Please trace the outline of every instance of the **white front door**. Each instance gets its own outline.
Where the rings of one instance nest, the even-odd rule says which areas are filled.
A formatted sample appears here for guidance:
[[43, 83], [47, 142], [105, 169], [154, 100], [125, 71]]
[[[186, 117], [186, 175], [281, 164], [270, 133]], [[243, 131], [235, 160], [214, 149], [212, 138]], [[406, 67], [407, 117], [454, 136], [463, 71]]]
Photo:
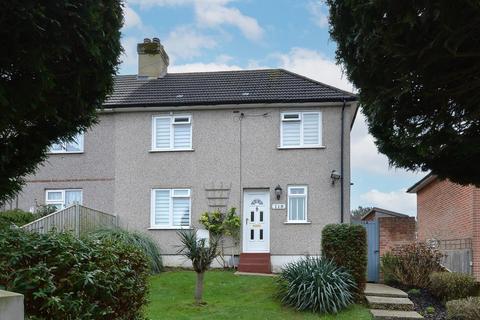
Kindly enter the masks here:
[[243, 252], [252, 253], [269, 252], [270, 247], [269, 224], [270, 212], [269, 191], [253, 191], [244, 193], [243, 220]]

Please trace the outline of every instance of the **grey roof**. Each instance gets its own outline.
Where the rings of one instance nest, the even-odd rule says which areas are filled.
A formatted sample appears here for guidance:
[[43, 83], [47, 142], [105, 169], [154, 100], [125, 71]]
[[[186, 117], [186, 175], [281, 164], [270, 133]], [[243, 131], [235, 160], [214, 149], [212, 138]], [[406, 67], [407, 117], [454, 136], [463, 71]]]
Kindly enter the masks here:
[[138, 79], [136, 75], [119, 75], [115, 77], [114, 90], [103, 105], [109, 108], [114, 108], [142, 106], [177, 106], [200, 105], [229, 104], [257, 103], [300, 102], [336, 102], [357, 100], [356, 95], [310, 79], [283, 69], [265, 69], [255, 70], [183, 73], [169, 73], [162, 78], [149, 80], [143, 79]]
[[409, 215], [392, 211], [376, 207], [373, 207], [372, 209], [363, 216], [362, 216], [361, 220], [363, 220], [369, 215], [375, 212], [376, 212], [388, 215], [395, 217], [410, 217]]
[[407, 189], [407, 193], [416, 193], [432, 182], [437, 179], [437, 176], [430, 172], [430, 173], [425, 176], [420, 180], [414, 184], [414, 185]]

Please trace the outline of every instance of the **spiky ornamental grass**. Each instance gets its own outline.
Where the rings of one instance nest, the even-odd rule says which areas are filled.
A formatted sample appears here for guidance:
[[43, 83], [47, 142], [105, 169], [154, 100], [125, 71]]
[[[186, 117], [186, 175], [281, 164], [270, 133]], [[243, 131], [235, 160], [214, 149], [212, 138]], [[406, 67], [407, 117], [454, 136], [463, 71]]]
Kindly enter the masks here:
[[337, 313], [354, 302], [354, 297], [352, 293], [356, 286], [353, 277], [346, 271], [342, 268], [337, 267], [331, 260], [318, 258], [307, 257], [307, 258], [289, 264], [284, 267], [277, 281], [278, 285], [278, 295], [282, 303], [293, 307], [299, 310], [309, 310], [313, 312], [324, 313]]
[[156, 243], [152, 238], [147, 235], [140, 233], [117, 228], [118, 229], [104, 229], [98, 230], [89, 235], [92, 237], [99, 239], [112, 239], [116, 241], [121, 241], [125, 243], [130, 244], [139, 248], [148, 258], [150, 262], [151, 273], [155, 274], [160, 273], [163, 269], [162, 259], [159, 248]]

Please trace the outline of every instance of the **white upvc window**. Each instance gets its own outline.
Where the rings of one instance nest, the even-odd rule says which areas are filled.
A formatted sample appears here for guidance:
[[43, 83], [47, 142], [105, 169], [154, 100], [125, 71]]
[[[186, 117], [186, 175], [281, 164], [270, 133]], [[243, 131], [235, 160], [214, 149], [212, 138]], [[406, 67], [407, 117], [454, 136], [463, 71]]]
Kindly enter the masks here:
[[307, 196], [308, 190], [307, 186], [288, 186], [288, 222], [297, 223], [303, 223], [307, 222]]
[[74, 138], [72, 141], [61, 141], [57, 143], [52, 144], [49, 148], [49, 153], [54, 153], [52, 154], [61, 153], [82, 153], [84, 150], [84, 133], [78, 133]]
[[152, 119], [152, 151], [161, 151], [184, 150], [192, 150], [192, 126], [191, 115], [174, 115], [172, 116], [154, 116]]
[[46, 190], [45, 203], [47, 205], [53, 205], [59, 210], [63, 209], [69, 206], [76, 204], [82, 204], [83, 198], [82, 189], [54, 189], [50, 190]]
[[175, 229], [190, 228], [191, 220], [191, 193], [190, 189], [152, 189], [151, 194], [151, 228], [166, 229]]
[[321, 112], [286, 112], [281, 114], [281, 138], [280, 147], [285, 148], [301, 148], [322, 147], [322, 116]]

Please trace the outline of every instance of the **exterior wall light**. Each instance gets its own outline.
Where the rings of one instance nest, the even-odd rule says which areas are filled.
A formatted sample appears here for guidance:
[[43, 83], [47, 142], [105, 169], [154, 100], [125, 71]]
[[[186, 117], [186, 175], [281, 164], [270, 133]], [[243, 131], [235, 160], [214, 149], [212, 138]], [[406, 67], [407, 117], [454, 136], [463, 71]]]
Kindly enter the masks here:
[[330, 178], [331, 176], [331, 181], [332, 185], [334, 185], [336, 181], [340, 180], [341, 178], [341, 174], [335, 170], [332, 170], [331, 174]]
[[281, 189], [280, 185], [277, 185], [274, 190], [275, 190], [276, 199], [279, 200], [280, 200], [280, 199], [282, 192], [282, 187]]

